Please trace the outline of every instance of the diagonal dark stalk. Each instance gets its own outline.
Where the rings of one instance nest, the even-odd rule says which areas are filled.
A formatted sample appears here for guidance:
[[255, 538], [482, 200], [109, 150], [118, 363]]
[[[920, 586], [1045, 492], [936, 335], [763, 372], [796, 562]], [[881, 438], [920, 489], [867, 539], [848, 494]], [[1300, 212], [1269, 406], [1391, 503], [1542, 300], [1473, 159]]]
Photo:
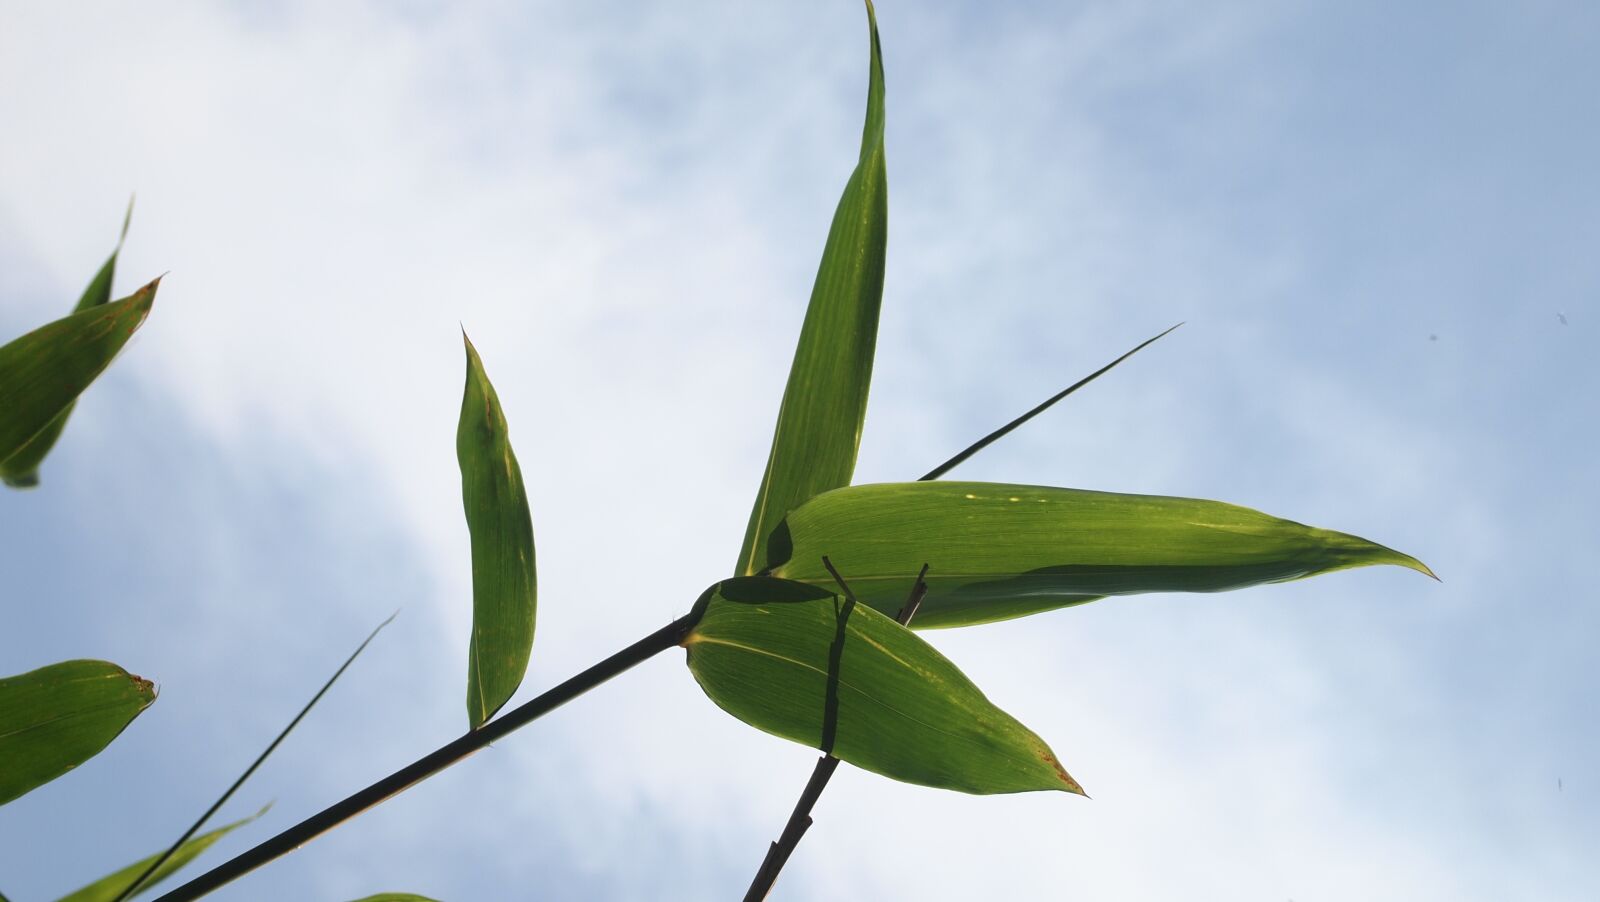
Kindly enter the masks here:
[[146, 868], [136, 879], [126, 886], [112, 902], [123, 902], [130, 897], [198, 832], [251, 776], [320, 700], [384, 627], [392, 622], [398, 614], [397, 610], [372, 631], [269, 745], [216, 801], [161, 855]]
[[448, 743], [425, 756], [159, 898], [156, 902], [186, 902], [200, 897], [265, 864], [288, 853], [381, 802], [443, 770], [588, 691], [661, 652], [678, 645], [695, 624], [699, 612], [690, 613], [594, 665], [517, 708]]
[[1069, 395], [1098, 378], [1144, 348], [1168, 334], [1184, 323], [1180, 322], [1141, 343], [1106, 365], [1054, 395], [1040, 404], [1003, 426], [995, 430], [921, 477], [918, 481], [936, 480], [978, 452], [1016, 429]]
[[[825, 713], [824, 736], [821, 744], [824, 755], [819, 759], [778, 840], [772, 843], [744, 897], [744, 902], [760, 902], [770, 894], [778, 875], [813, 822], [811, 812], [838, 766], [840, 760], [831, 754], [833, 734], [836, 726], [836, 701], [834, 695], [838, 669], [837, 660], [831, 660], [830, 666], [829, 704]], [[925, 579], [929, 566], [924, 564], [906, 601], [895, 619], [903, 626], [907, 626], [918, 609], [927, 591]], [[828, 558], [823, 557], [824, 565], [840, 587], [847, 600], [846, 612], [840, 616], [840, 637], [835, 643], [833, 658], [842, 652], [843, 621], [856, 601], [847, 584]]]

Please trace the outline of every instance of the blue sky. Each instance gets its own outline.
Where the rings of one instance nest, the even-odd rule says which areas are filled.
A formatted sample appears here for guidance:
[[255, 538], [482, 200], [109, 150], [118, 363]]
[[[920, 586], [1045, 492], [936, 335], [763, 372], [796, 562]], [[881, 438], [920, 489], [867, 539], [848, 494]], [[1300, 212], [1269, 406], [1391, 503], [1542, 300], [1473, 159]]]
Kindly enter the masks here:
[[[1600, 222], [1600, 11], [1578, 3], [1387, 4], [885, 3], [890, 247], [878, 360], [857, 482], [909, 479], [1039, 399], [1177, 320], [1187, 325], [1099, 384], [956, 471], [967, 478], [1218, 498], [1369, 537], [1423, 557], [1445, 581], [1386, 568], [1222, 595], [1128, 598], [989, 627], [926, 634], [998, 703], [1046, 738], [1093, 796], [959, 797], [841, 769], [774, 898], [1590, 899], [1600, 894], [1594, 594], [1590, 577], [1600, 477], [1594, 454]], [[529, 485], [540, 560], [539, 633], [523, 699], [681, 614], [734, 560], [826, 226], [855, 155], [865, 86], [866, 28], [854, 2], [749, 5], [700, 0], [674, 4], [261, 4], [247, 9], [7, 4], [0, 18], [0, 334], [14, 335], [65, 312], [110, 247], [128, 193], [140, 194], [118, 289], [169, 271], [149, 325], [85, 400], [35, 492], [0, 496], [0, 560], [11, 627], [0, 633], [0, 673], [71, 657], [106, 657], [159, 682], [162, 696], [107, 753], [0, 811], [0, 889], [19, 902], [53, 897], [168, 843], [233, 777], [376, 622], [402, 614], [227, 812], [273, 811], [206, 857], [213, 864], [461, 732], [470, 581], [453, 443], [466, 326], [497, 383]], [[707, 899], [739, 893], [807, 776], [814, 753], [742, 727], [704, 700], [673, 651], [217, 896], [340, 900], [394, 888], [442, 898]]]

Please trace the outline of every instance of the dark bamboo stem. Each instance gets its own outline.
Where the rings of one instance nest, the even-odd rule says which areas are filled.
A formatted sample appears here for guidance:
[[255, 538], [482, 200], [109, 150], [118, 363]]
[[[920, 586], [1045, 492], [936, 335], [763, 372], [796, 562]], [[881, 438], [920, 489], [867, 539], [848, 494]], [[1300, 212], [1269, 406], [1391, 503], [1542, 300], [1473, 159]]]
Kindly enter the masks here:
[[[744, 902], [762, 902], [770, 893], [780, 872], [805, 833], [813, 823], [811, 812], [838, 766], [840, 760], [829, 753], [825, 753], [818, 761], [778, 840], [771, 844], [744, 898]], [[927, 591], [925, 579], [929, 566], [924, 564], [909, 596], [896, 618], [901, 625], [907, 625], [918, 609]], [[855, 600], [843, 578], [825, 556], [823, 562], [852, 604]], [[831, 752], [831, 735], [823, 741], [825, 752]]]
[[509, 734], [649, 658], [680, 643], [694, 624], [694, 614], [677, 620], [509, 712], [460, 737], [429, 754], [159, 898], [156, 902], [184, 902], [196, 899], [297, 848], [377, 804], [456, 763], [489, 744]]

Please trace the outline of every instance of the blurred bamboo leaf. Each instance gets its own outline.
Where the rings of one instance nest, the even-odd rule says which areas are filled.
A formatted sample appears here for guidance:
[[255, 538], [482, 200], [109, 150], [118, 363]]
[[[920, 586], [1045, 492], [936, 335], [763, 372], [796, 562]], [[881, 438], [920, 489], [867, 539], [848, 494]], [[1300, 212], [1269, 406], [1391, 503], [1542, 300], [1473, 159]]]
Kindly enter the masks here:
[[769, 533], [786, 512], [817, 494], [851, 482], [868, 396], [883, 285], [887, 222], [887, 194], [884, 149], [883, 71], [875, 14], [868, 1], [871, 54], [867, 109], [858, 164], [848, 181], [833, 218], [778, 415], [768, 461], [747, 528], [736, 573], [742, 575], [757, 573], [764, 564]]
[[774, 533], [770, 563], [772, 575], [825, 586], [832, 582], [819, 560], [826, 553], [847, 576], [862, 602], [891, 615], [908, 593], [920, 564], [931, 564], [927, 594], [914, 624], [919, 628], [955, 627], [1006, 619], [1090, 601], [1102, 596], [1157, 592], [1212, 592], [1296, 579], [1352, 567], [1394, 563], [1433, 576], [1426, 566], [1409, 556], [1354, 536], [1307, 526], [1222, 502], [1032, 486], [957, 482], [920, 482], [853, 486], [824, 494], [792, 512]]
[[[64, 429], [75, 402], [70, 403], [25, 445], [0, 463], [0, 479], [13, 488], [27, 488], [38, 485], [38, 467], [53, 447]], [[117, 261], [130, 224], [133, 204], [130, 199], [120, 236], [113, 251], [86, 288], [74, 309], [75, 313], [106, 305], [110, 300]]]
[[437, 902], [432, 899], [418, 895], [403, 893], [382, 893], [356, 900], [352, 902]]
[[155, 280], [127, 298], [79, 312], [46, 325], [0, 347], [0, 461], [7, 462], [61, 415], [110, 363], [149, 314], [160, 279]]
[[699, 622], [684, 640], [690, 670], [708, 696], [728, 713], [756, 728], [825, 751], [866, 770], [906, 782], [979, 794], [1052, 789], [1082, 793], [1042, 739], [990, 702], [950, 661], [913, 633], [866, 605], [853, 605], [818, 587], [766, 577], [725, 579], [701, 598]]
[[536, 572], [533, 531], [522, 476], [508, 437], [507, 423], [494, 389], [471, 342], [463, 335], [467, 359], [467, 375], [457, 439], [466, 517], [471, 536], [474, 618], [470, 647], [467, 703], [471, 728], [476, 730], [499, 710], [518, 688], [526, 669], [534, 636], [536, 607]]
[[[257, 819], [269, 809], [270, 805], [263, 808], [255, 814], [194, 838], [185, 843], [150, 875], [132, 895], [137, 896], [147, 891], [187, 864], [232, 831]], [[134, 863], [62, 897], [58, 902], [112, 902], [159, 857], [159, 853]]]
[[70, 660], [0, 680], [0, 801], [2, 805], [61, 775], [97, 754], [116, 738], [131, 721], [156, 699], [154, 684], [108, 662], [92, 660]]

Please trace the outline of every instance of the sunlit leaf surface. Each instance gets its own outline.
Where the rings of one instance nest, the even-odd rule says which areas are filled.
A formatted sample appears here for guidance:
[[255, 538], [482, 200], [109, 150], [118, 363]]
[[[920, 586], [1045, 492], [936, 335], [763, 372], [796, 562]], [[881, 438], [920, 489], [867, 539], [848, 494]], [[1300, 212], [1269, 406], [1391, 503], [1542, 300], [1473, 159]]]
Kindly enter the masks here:
[[1005, 619], [1090, 601], [1102, 596], [1157, 592], [1213, 592], [1296, 579], [1347, 568], [1390, 563], [1433, 575], [1415, 558], [1357, 537], [1273, 517], [1251, 509], [1214, 501], [1033, 486], [958, 482], [919, 482], [848, 487], [821, 495], [791, 513], [774, 535], [769, 562], [773, 575], [827, 587], [832, 581], [820, 560], [826, 554], [848, 578], [860, 601], [891, 615], [906, 596], [922, 563], [929, 564], [928, 593], [913, 624], [919, 628], [953, 627]]
[[41, 327], [0, 347], [0, 462], [8, 462], [61, 416], [99, 375], [143, 323], [152, 306], [159, 279], [127, 298], [79, 312]]
[[535, 628], [536, 578], [533, 531], [522, 476], [509, 440], [507, 424], [494, 389], [472, 344], [466, 340], [467, 374], [457, 438], [466, 519], [471, 534], [474, 618], [469, 654], [467, 702], [471, 727], [476, 729], [502, 707], [520, 685], [530, 657]]
[[157, 693], [152, 683], [108, 662], [92, 660], [73, 660], [54, 664], [12, 677], [0, 679], [0, 805], [62, 775], [101, 751], [141, 712], [153, 702]]
[[[0, 463], [0, 480], [15, 488], [27, 488], [38, 485], [38, 467], [53, 447], [64, 429], [75, 402], [72, 402], [21, 448]], [[88, 285], [74, 308], [74, 312], [81, 312], [110, 303], [117, 261], [131, 220], [132, 206], [130, 202], [116, 247]]]
[[765, 563], [767, 536], [785, 513], [816, 494], [850, 483], [866, 409], [882, 293], [887, 232], [887, 188], [884, 149], [883, 73], [876, 20], [868, 3], [871, 52], [867, 110], [858, 163], [845, 188], [834, 215], [779, 412], [768, 461], [747, 528], [736, 573], [746, 575], [758, 572]]
[[1040, 738], [994, 704], [943, 655], [889, 617], [813, 586], [765, 577], [747, 577], [722, 581], [702, 599], [700, 621], [684, 641], [691, 671], [709, 697], [730, 714], [758, 729], [825, 751], [866, 770], [911, 783], [981, 794], [1044, 790], [1082, 791]]

